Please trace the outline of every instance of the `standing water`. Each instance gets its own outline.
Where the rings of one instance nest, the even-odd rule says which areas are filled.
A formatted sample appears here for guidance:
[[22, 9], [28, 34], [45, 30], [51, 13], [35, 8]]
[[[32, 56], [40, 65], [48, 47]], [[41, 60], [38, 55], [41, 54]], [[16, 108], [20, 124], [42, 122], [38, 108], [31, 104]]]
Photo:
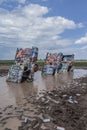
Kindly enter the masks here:
[[51, 90], [56, 89], [54, 88], [59, 88], [61, 85], [64, 89], [64, 87], [69, 86], [69, 85], [73, 80], [73, 79], [82, 77], [87, 76], [87, 70], [83, 69], [75, 69], [74, 72], [68, 72], [68, 73], [66, 72], [58, 74], [54, 76], [50, 75], [41, 75], [41, 71], [36, 72], [35, 74], [34, 81], [30, 83], [25, 82], [23, 83], [18, 84], [16, 83], [6, 82], [6, 76], [2, 77], [0, 77], [0, 108], [2, 107], [6, 107], [8, 105], [18, 105], [23, 102], [23, 99], [27, 96], [34, 96], [39, 95], [40, 92], [44, 90], [50, 91]]

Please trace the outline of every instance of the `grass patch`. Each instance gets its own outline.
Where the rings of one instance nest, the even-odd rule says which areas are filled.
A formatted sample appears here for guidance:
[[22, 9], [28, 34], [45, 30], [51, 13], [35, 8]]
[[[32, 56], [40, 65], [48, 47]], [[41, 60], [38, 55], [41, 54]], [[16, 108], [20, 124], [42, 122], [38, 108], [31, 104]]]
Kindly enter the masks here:
[[[75, 60], [74, 65], [76, 67], [87, 67], [87, 60]], [[13, 60], [0, 60], [0, 66], [5, 65], [9, 66], [13, 64]], [[38, 60], [37, 63], [41, 69], [44, 65], [45, 63], [45, 61], [44, 60]]]
[[0, 66], [4, 65], [9, 66], [13, 64], [13, 60], [0, 60]]
[[79, 67], [87, 67], [87, 60], [77, 60], [79, 61], [76, 60], [74, 64], [74, 66]]

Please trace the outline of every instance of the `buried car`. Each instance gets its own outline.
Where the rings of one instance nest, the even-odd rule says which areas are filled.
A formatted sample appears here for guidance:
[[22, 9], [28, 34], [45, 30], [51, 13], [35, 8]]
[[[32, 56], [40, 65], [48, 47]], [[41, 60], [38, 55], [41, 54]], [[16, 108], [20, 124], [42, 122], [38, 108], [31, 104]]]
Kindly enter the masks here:
[[74, 54], [70, 55], [63, 55], [62, 64], [62, 70], [64, 71], [65, 70], [69, 72], [69, 71], [73, 71], [74, 59]]
[[74, 54], [70, 55], [63, 55], [63, 53], [57, 53], [59, 54], [55, 53], [47, 53], [45, 61], [45, 64], [42, 69], [42, 74], [48, 74], [55, 75], [56, 71], [58, 74], [61, 69], [62, 72], [66, 71], [68, 72], [72, 70], [73, 70], [74, 60]]
[[34, 47], [30, 48], [28, 48], [22, 49], [23, 48], [18, 48], [16, 52], [14, 63], [9, 70], [6, 81], [9, 81], [19, 83], [25, 80], [33, 81], [34, 73], [35, 72], [38, 70], [38, 65], [36, 63], [38, 55], [38, 48]]

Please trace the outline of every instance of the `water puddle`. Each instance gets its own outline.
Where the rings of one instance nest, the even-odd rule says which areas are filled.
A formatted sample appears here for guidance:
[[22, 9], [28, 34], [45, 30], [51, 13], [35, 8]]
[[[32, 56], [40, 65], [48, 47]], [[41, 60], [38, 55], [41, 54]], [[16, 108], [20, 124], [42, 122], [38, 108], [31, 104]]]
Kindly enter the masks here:
[[0, 108], [2, 107], [6, 107], [8, 105], [19, 105], [20, 103], [22, 104], [24, 100], [23, 99], [27, 96], [32, 96], [39, 95], [40, 92], [44, 90], [50, 91], [50, 90], [61, 87], [62, 86], [63, 88], [67, 86], [69, 87], [69, 82], [70, 84], [73, 80], [73, 79], [82, 77], [87, 76], [87, 70], [83, 69], [75, 69], [74, 72], [70, 72], [68, 73], [66, 72], [58, 74], [54, 76], [48, 75], [49, 76], [45, 75], [41, 75], [41, 71], [39, 71], [35, 74], [34, 81], [35, 82], [29, 83], [22, 83], [18, 84], [9, 82], [6, 82], [6, 76], [2, 77], [0, 77]]
[[75, 69], [74, 72], [74, 77], [73, 75], [74, 80], [76, 78], [84, 77], [87, 76], [87, 69]]

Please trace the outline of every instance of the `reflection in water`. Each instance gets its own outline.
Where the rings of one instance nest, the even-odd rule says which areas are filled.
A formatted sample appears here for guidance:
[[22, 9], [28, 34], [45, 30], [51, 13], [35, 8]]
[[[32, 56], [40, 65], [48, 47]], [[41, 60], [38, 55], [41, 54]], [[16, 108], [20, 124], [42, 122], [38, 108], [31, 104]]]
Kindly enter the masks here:
[[16, 103], [17, 105], [22, 104], [23, 104], [23, 99], [28, 96], [35, 96], [37, 93], [37, 88], [33, 86], [33, 83], [29, 83], [25, 82], [27, 83], [14, 84], [16, 83], [7, 83], [9, 86], [9, 91], [10, 89], [9, 93], [11, 90], [12, 95], [15, 97]]
[[10, 105], [14, 103], [15, 105], [16, 103], [15, 98], [12, 94], [8, 85], [6, 82], [6, 77], [0, 77], [0, 107], [1, 107], [5, 106], [9, 104]]
[[35, 82], [30, 83], [24, 82], [26, 83], [19, 83], [21, 84], [13, 83], [9, 82], [8, 84], [6, 81], [6, 77], [0, 77], [0, 107], [6, 106], [9, 105], [17, 105], [21, 103], [22, 105], [23, 101], [23, 97], [24, 98], [28, 96], [34, 96], [39, 94], [39, 92], [43, 91], [41, 90], [45, 90], [49, 91], [52, 90], [56, 88], [69, 86], [69, 83], [71, 83], [75, 77], [76, 78], [86, 75], [87, 75], [87, 70], [83, 70], [77, 69], [79, 70], [74, 70], [74, 72], [68, 72], [70, 73], [65, 72], [60, 74], [54, 75], [56, 76], [46, 75], [41, 75], [41, 71], [39, 71], [35, 74], [34, 81]]
[[66, 73], [61, 73], [54, 76], [49, 75], [47, 76], [43, 76], [44, 81], [45, 85], [47, 91], [54, 90], [52, 89], [59, 88], [61, 86], [66, 86], [67, 84], [68, 83], [72, 81], [73, 79], [73, 74], [71, 71], [70, 73], [64, 72]]
[[74, 72], [74, 77], [72, 78], [78, 78], [87, 76], [87, 70], [85, 69], [75, 69]]

